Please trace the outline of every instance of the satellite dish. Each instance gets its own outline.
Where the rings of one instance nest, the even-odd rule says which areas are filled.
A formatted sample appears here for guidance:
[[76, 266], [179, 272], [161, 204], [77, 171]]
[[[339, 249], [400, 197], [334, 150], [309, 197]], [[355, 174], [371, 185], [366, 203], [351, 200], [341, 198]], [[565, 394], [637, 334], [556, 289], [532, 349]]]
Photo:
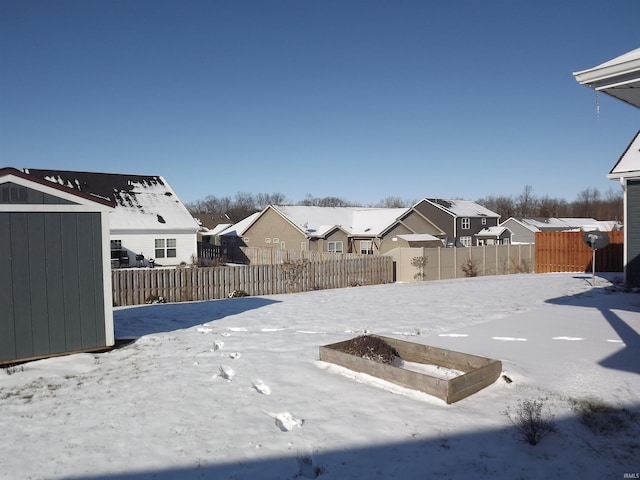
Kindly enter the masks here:
[[606, 233], [598, 231], [589, 231], [584, 233], [583, 240], [587, 246], [593, 250], [601, 249], [609, 245], [610, 241], [609, 237]]

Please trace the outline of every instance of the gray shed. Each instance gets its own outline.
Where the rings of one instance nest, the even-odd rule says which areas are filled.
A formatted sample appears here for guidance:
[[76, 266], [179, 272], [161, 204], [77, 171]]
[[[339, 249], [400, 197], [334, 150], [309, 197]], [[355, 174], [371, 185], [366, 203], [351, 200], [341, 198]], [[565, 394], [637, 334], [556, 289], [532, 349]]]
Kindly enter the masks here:
[[0, 284], [0, 364], [84, 351], [98, 350], [114, 345], [114, 336], [110, 269], [109, 214], [113, 209], [111, 202], [46, 181], [11, 168], [0, 168]]

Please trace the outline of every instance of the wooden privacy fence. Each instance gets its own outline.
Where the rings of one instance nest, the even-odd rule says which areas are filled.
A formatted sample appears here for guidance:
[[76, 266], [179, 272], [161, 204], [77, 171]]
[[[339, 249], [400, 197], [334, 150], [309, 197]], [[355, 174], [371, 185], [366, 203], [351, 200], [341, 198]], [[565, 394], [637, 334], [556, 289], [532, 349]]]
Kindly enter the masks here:
[[197, 301], [227, 298], [234, 292], [244, 292], [250, 296], [276, 294], [353, 286], [389, 283], [393, 281], [393, 263], [391, 257], [377, 256], [360, 256], [360, 258], [337, 259], [320, 262], [302, 261], [273, 265], [254, 265], [211, 267], [118, 269], [112, 270], [112, 282], [113, 300], [115, 307], [148, 303], [161, 298], [167, 302]]
[[[536, 255], [535, 253], [536, 262], [535, 273], [563, 272], [592, 272], [592, 251], [583, 241], [584, 232], [538, 232], [535, 237]], [[595, 271], [600, 272], [623, 272], [623, 254], [624, 232], [620, 231], [606, 232], [610, 239], [610, 244], [606, 247], [596, 251], [596, 260]]]

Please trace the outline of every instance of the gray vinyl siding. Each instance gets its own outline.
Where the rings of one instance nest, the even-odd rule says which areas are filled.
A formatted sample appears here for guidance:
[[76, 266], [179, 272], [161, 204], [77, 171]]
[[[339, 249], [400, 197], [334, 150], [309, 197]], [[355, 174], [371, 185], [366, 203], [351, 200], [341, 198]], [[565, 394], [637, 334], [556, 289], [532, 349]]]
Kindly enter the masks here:
[[627, 185], [627, 225], [624, 226], [627, 230], [627, 265], [625, 266], [626, 282], [631, 285], [636, 286], [640, 286], [640, 181], [629, 181]]
[[4, 317], [0, 323], [0, 361], [29, 358], [106, 346], [104, 319], [104, 284], [102, 268], [102, 237], [101, 214], [94, 212], [0, 212], [0, 271], [11, 274], [0, 276], [0, 311]]

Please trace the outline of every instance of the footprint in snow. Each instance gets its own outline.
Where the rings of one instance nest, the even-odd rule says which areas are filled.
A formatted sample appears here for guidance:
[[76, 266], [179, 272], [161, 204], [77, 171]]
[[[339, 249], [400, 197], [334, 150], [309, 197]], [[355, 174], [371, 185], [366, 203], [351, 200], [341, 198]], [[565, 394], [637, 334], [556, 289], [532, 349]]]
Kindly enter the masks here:
[[224, 366], [220, 366], [219, 372], [218, 376], [230, 381], [232, 380], [236, 373], [235, 372], [232, 368]]
[[242, 356], [241, 353], [237, 352], [232, 352], [234, 353], [230, 353], [229, 356], [232, 359], [237, 359], [241, 357]]
[[253, 382], [253, 387], [260, 393], [265, 395], [269, 395], [271, 394], [271, 390], [269, 386], [264, 383], [260, 380], [255, 380], [257, 381]]
[[224, 342], [220, 341], [215, 341], [213, 344], [213, 351], [216, 351], [222, 349], [223, 345], [224, 347]]
[[269, 414], [275, 418], [276, 425], [282, 432], [290, 431], [296, 427], [301, 427], [304, 423], [304, 419], [300, 419], [288, 412], [284, 412], [276, 414]]

